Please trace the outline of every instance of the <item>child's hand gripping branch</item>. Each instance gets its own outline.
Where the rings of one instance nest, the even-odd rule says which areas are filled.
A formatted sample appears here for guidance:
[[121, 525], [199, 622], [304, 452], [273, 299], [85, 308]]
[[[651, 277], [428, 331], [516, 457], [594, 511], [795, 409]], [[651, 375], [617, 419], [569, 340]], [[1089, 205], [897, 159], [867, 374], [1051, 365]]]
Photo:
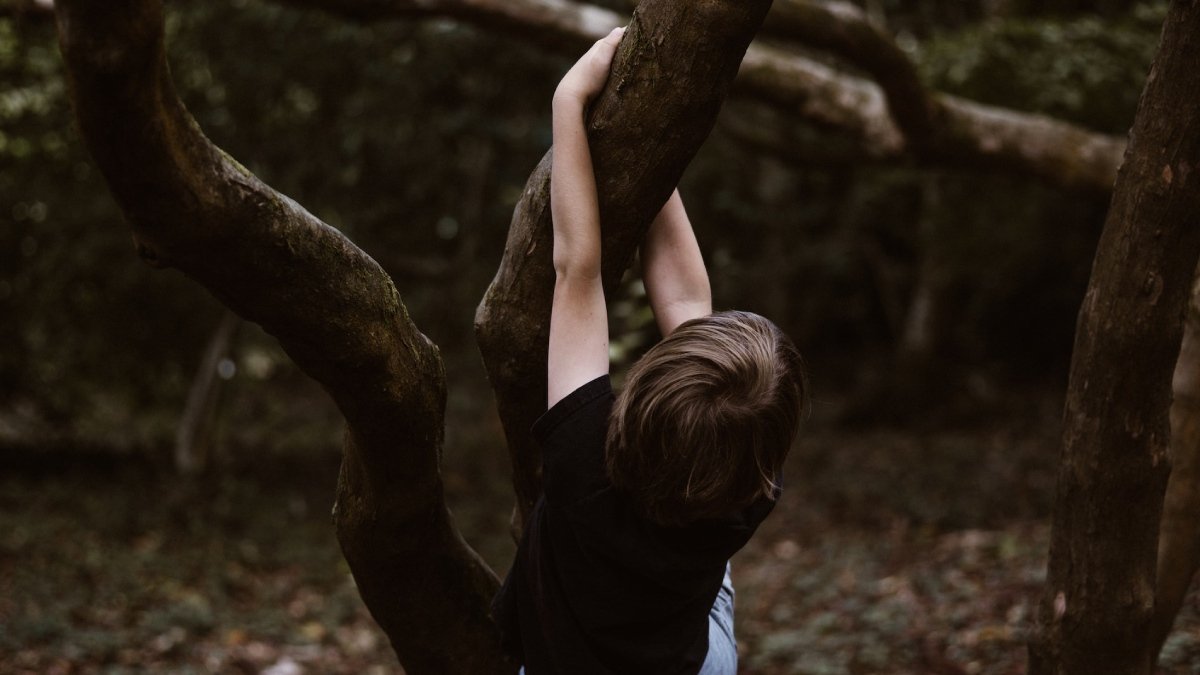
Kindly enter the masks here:
[[548, 405], [552, 406], [581, 385], [608, 372], [608, 335], [606, 307], [601, 278], [601, 244], [598, 199], [584, 122], [584, 113], [588, 102], [598, 94], [607, 80], [613, 57], [623, 34], [623, 28], [617, 28], [593, 46], [562, 79], [553, 98], [553, 136], [551, 186], [551, 207], [554, 234], [553, 257], [556, 279], [552, 308], [548, 360]]

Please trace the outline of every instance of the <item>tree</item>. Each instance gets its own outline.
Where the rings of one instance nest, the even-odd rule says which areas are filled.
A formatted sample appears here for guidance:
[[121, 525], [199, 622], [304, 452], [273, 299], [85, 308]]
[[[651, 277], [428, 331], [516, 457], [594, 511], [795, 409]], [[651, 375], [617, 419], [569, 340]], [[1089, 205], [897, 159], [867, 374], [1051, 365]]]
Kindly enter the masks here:
[[[206, 139], [176, 95], [164, 57], [163, 16], [160, 0], [63, 0], [55, 4], [60, 40], [80, 131], [133, 230], [137, 254], [153, 267], [174, 267], [205, 287], [241, 317], [256, 322], [277, 338], [296, 364], [325, 388], [346, 418], [347, 428], [334, 517], [338, 538], [364, 601], [411, 673], [511, 672], [487, 611], [498, 579], [460, 537], [445, 506], [439, 468], [445, 400], [444, 374], [438, 349], [412, 323], [394, 285], [378, 264], [340, 233], [261, 181]], [[697, 7], [667, 0], [652, 0], [638, 7], [617, 57], [609, 87], [592, 109], [589, 128], [605, 226], [605, 280], [614, 284], [648, 224], [711, 127], [744, 52], [767, 10], [767, 0], [710, 2]], [[544, 403], [544, 354], [551, 276], [547, 157], [531, 177], [514, 217], [506, 257], [479, 313], [480, 335], [521, 480], [528, 486], [537, 469], [524, 422]]]
[[1200, 184], [1192, 176], [1200, 148], [1200, 73], [1194, 67], [1200, 57], [1200, 6], [1176, 0], [1169, 9], [1160, 47], [1140, 102], [1079, 318], [1064, 419], [1064, 446], [1060, 466], [1046, 590], [1040, 606], [1038, 633], [1030, 647], [1031, 673], [1137, 674], [1152, 671], [1156, 648], [1150, 635], [1154, 615], [1159, 526], [1170, 463], [1168, 452], [1171, 376], [1180, 354], [1182, 322], [1200, 249], [1200, 232], [1192, 220], [1200, 208]]
[[[777, 0], [763, 28], [772, 37], [832, 52], [874, 79], [870, 80], [840, 71], [795, 51], [756, 41], [745, 54], [733, 93], [768, 103], [796, 117], [857, 139], [861, 155], [879, 160], [917, 157], [928, 163], [1001, 167], [1038, 176], [1063, 187], [1109, 191], [1124, 147], [1123, 140], [1045, 116], [1001, 108], [927, 90], [920, 81], [910, 60], [891, 38], [851, 3], [807, 0]], [[628, 20], [623, 15], [588, 2], [541, 0], [279, 0], [295, 6], [319, 9], [360, 21], [421, 17], [445, 17], [526, 39], [550, 49], [574, 53]]]
[[1151, 629], [1151, 654], [1160, 652], [1200, 563], [1200, 268], [1198, 268], [1183, 332], [1182, 345], [1173, 378], [1173, 399], [1170, 412], [1170, 450], [1171, 472], [1167, 485], [1159, 537], [1156, 576], [1155, 608]]

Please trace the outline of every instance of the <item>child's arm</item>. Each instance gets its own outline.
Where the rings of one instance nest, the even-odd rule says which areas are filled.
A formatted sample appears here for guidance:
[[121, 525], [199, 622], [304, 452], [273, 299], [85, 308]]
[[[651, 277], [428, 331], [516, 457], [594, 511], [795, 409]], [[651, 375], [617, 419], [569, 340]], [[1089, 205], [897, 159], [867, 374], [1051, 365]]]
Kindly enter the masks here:
[[550, 325], [547, 396], [550, 407], [583, 384], [609, 371], [607, 313], [601, 278], [601, 242], [597, 194], [584, 122], [584, 112], [587, 104], [602, 88], [607, 79], [613, 56], [623, 32], [618, 28], [595, 44], [566, 74], [556, 90], [553, 101], [553, 141], [550, 197], [554, 236], [553, 259], [556, 276]]
[[712, 310], [711, 287], [699, 247], [677, 189], [671, 196], [651, 225], [641, 250], [644, 282], [651, 307], [662, 335], [667, 336], [680, 324], [688, 320], [710, 314]]

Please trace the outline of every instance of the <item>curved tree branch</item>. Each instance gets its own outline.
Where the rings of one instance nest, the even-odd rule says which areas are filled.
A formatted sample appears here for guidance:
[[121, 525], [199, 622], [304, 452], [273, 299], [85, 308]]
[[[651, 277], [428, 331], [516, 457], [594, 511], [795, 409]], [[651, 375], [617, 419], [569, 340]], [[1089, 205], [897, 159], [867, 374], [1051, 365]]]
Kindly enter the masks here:
[[[911, 153], [926, 163], [969, 163], [1012, 170], [1037, 176], [1064, 187], [1110, 191], [1126, 143], [1122, 138], [1094, 132], [1054, 118], [987, 105], [925, 89], [905, 55], [886, 34], [844, 3], [829, 7], [807, 0], [778, 1], [768, 20], [776, 35], [832, 52], [871, 75], [874, 81], [850, 75], [794, 52], [759, 42], [751, 46], [742, 63], [735, 92], [773, 104], [793, 115], [859, 139], [868, 157], [891, 158]], [[628, 18], [609, 10], [575, 0], [279, 0], [291, 5], [315, 8], [362, 21], [420, 17], [446, 17], [513, 36], [567, 54], [576, 54]]]
[[910, 145], [919, 148], [929, 145], [936, 132], [939, 110], [938, 102], [930, 96], [910, 58], [883, 29], [872, 22], [859, 7], [845, 1], [821, 2], [798, 0], [777, 0], [764, 26], [763, 34], [799, 43], [812, 48], [831, 52], [845, 59], [864, 71], [877, 83], [887, 101], [888, 111]]
[[796, 111], [801, 116], [862, 138], [867, 154], [881, 159], [910, 153], [925, 163], [987, 165], [1038, 176], [1065, 187], [1110, 191], [1125, 147], [1124, 139], [1094, 132], [1050, 117], [993, 106], [927, 90], [904, 51], [856, 7], [845, 2], [820, 3], [809, 0], [781, 0], [769, 15], [765, 29], [777, 36], [835, 54], [872, 76], [869, 82], [772, 46], [754, 45], [740, 81], [758, 97]]
[[[592, 109], [588, 125], [604, 237], [602, 259], [605, 288], [610, 293], [626, 269], [649, 224], [677, 184], [685, 168], [710, 131], [744, 53], [769, 6], [769, 0], [720, 0], [701, 3], [681, 3], [674, 0], [647, 0], [638, 7], [618, 51], [608, 85]], [[515, 210], [501, 266], [476, 314], [477, 338], [497, 399], [509, 446], [521, 521], [540, 492], [540, 454], [528, 430], [546, 406], [546, 354], [553, 281], [551, 220], [549, 206], [550, 156], [548, 152], [528, 181]]]
[[488, 609], [497, 578], [460, 539], [445, 506], [439, 466], [445, 396], [443, 367], [437, 350], [413, 325], [392, 282], [375, 261], [293, 201], [267, 186], [205, 138], [174, 92], [165, 60], [160, 0], [60, 0], [57, 8], [58, 34], [81, 132], [134, 232], [139, 254], [154, 265], [175, 267], [204, 286], [242, 317], [259, 323], [278, 340], [297, 364], [327, 390], [347, 419], [347, 433], [334, 516], [338, 537], [364, 600], [411, 674], [512, 672], [504, 662]]

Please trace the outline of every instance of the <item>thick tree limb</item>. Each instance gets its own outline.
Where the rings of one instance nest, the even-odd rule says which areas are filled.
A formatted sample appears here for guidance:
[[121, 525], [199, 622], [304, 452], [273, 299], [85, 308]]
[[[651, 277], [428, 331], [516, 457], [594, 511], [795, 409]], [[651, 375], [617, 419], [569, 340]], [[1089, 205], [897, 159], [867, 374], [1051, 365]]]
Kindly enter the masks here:
[[[710, 131], [743, 54], [766, 13], [770, 0], [717, 0], [701, 3], [682, 3], [675, 0], [645, 0], [636, 11], [617, 53], [609, 83], [591, 111], [588, 131], [599, 196], [604, 243], [602, 256], [605, 287], [610, 293], [626, 269], [651, 220], [673, 190], [686, 167]], [[551, 221], [549, 206], [550, 156], [548, 152], [528, 181], [515, 210], [501, 266], [476, 314], [476, 335], [497, 399], [514, 467], [514, 480], [520, 517], [529, 512], [540, 490], [540, 454], [528, 431], [546, 406], [546, 353], [553, 282]]]
[[1196, 175], [1200, 144], [1200, 5], [1192, 0], [1174, 0], [1168, 10], [1161, 45], [1143, 91], [1078, 322], [1064, 417], [1064, 444], [1059, 473], [1046, 588], [1039, 610], [1037, 634], [1030, 646], [1030, 675], [1135, 675], [1151, 673], [1154, 658], [1150, 630], [1155, 604], [1158, 536], [1169, 467], [1168, 448], [1172, 373], [1180, 354], [1182, 322], [1200, 252], [1200, 230], [1194, 223], [1200, 208], [1200, 176]]
[[175, 267], [203, 285], [242, 317], [257, 322], [278, 339], [297, 364], [329, 392], [347, 419], [346, 442], [334, 516], [338, 537], [365, 602], [388, 635], [409, 674], [507, 672], [487, 604], [498, 583], [494, 575], [460, 539], [445, 506], [438, 466], [445, 398], [443, 369], [438, 351], [413, 325], [391, 280], [370, 257], [291, 200], [268, 187], [206, 139], [174, 93], [164, 56], [162, 7], [158, 0], [62, 0], [56, 7], [60, 39], [78, 121], [84, 137], [131, 226], [141, 256], [156, 265]]
[[1005, 169], [1043, 178], [1064, 187], [1109, 192], [1126, 142], [1122, 139], [1088, 130], [1050, 117], [992, 106], [926, 90], [898, 47], [854, 10], [833, 11], [812, 3], [792, 0], [781, 3], [771, 16], [777, 33], [785, 32], [795, 41], [831, 51], [874, 76], [876, 82], [861, 79], [773, 46], [755, 44], [748, 53], [738, 81], [739, 89], [806, 119], [861, 139], [865, 153], [874, 158], [893, 158], [910, 153], [923, 163], [958, 164]]
[[[927, 162], [983, 164], [1041, 176], [1066, 187], [1110, 191], [1125, 144], [1123, 139], [1095, 133], [1052, 118], [991, 106], [927, 90], [911, 61], [895, 41], [854, 5], [841, 1], [782, 0], [776, 3], [764, 28], [768, 33], [835, 54], [866, 72], [874, 82], [864, 87], [846, 89], [860, 97], [854, 109], [871, 111], [870, 120], [890, 119], [894, 127], [877, 120], [876, 125], [862, 127], [884, 152], [911, 152]], [[854, 111], [842, 109], [829, 118], [849, 118]], [[846, 84], [852, 79], [835, 72], [831, 79]], [[829, 83], [822, 86], [832, 94], [836, 85]]]
[[[1109, 192], [1125, 145], [1124, 139], [1094, 132], [1049, 117], [990, 106], [926, 90], [904, 54], [887, 35], [842, 2], [832, 9], [808, 0], [781, 1], [768, 17], [776, 35], [831, 51], [870, 74], [876, 81], [855, 77], [785, 49], [756, 42], [745, 55], [735, 91], [776, 105], [797, 117], [858, 138], [868, 156], [882, 159], [911, 154], [928, 163], [964, 163], [1008, 169], [1037, 176], [1061, 186]], [[289, 4], [320, 9], [362, 21], [419, 17], [447, 17], [488, 30], [498, 31], [567, 54], [577, 54], [616, 26], [628, 22], [625, 16], [584, 2], [562, 0], [280, 0]]]
[[888, 112], [910, 146], [921, 148], [930, 144], [938, 126], [939, 105], [926, 89], [909, 57], [883, 29], [871, 22], [859, 7], [843, 0], [824, 2], [793, 0], [781, 0], [775, 3], [764, 26], [763, 34], [799, 43], [815, 49], [829, 51], [845, 59], [864, 71], [878, 84], [887, 102]]

